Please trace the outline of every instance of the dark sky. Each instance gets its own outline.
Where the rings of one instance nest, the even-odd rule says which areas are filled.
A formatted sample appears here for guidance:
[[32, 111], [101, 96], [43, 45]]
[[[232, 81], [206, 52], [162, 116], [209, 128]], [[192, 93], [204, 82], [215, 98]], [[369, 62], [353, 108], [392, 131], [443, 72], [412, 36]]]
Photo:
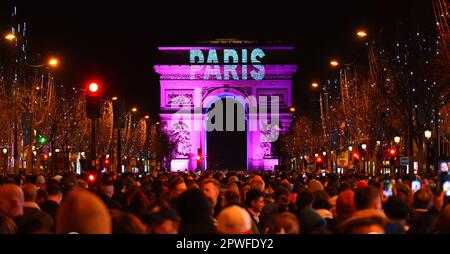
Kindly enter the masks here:
[[[159, 88], [152, 67], [156, 62], [154, 53], [156, 46], [168, 43], [175, 43], [227, 37], [260, 40], [284, 40], [298, 48], [295, 57], [298, 61], [299, 70], [294, 86], [294, 97], [297, 107], [307, 108], [308, 99], [312, 92], [309, 87], [310, 81], [316, 79], [322, 80], [334, 76], [328, 69], [328, 61], [331, 56], [338, 56], [345, 61], [350, 61], [362, 53], [363, 47], [353, 36], [356, 28], [364, 27], [371, 31], [383, 30], [387, 37], [395, 34], [396, 23], [400, 21], [410, 24], [432, 25], [431, 0], [418, 0], [298, 1], [273, 0], [268, 3], [264, 1], [185, 1], [181, 3], [168, 0], [164, 1], [84, 1], [19, 1], [1, 0], [0, 5], [0, 27], [2, 31], [7, 28], [11, 3], [17, 3], [19, 14], [28, 22], [30, 52], [39, 52], [43, 55], [59, 55], [64, 63], [57, 72], [58, 81], [80, 87], [93, 77], [99, 79], [106, 88], [108, 95], [116, 95], [125, 99], [129, 105], [136, 105], [144, 111], [156, 115], [159, 109]], [[411, 25], [411, 29], [416, 29], [416, 25]]]

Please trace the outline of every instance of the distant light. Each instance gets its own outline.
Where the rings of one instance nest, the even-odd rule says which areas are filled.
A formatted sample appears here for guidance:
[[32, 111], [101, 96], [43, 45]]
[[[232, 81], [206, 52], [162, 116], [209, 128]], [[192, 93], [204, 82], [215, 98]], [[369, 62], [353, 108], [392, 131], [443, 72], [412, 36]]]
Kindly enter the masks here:
[[339, 66], [339, 62], [336, 60], [332, 60], [331, 59], [330, 64], [332, 67], [336, 67]]
[[8, 150], [6, 149], [8, 148], [4, 148], [3, 150], [3, 154], [5, 154], [6, 155]]
[[133, 112], [137, 112], [138, 109], [135, 107], [134, 107], [130, 110]]
[[49, 66], [53, 67], [57, 67], [59, 64], [59, 60], [56, 58], [51, 58], [48, 63], [49, 65]]
[[319, 86], [320, 85], [316, 82], [314, 82], [310, 85], [314, 88], [318, 88]]
[[425, 138], [430, 139], [432, 134], [432, 132], [428, 130], [427, 130], [424, 132]]
[[149, 119], [150, 117], [151, 116], [148, 115], [144, 116], [144, 119]]
[[92, 174], [91, 173], [88, 177], [89, 181], [92, 182], [95, 180], [95, 176]]
[[290, 110], [290, 112], [295, 112], [296, 111], [295, 107], [291, 107]]
[[95, 93], [99, 90], [99, 87], [97, 83], [93, 82], [89, 84], [88, 88], [90, 92]]
[[366, 31], [362, 30], [360, 30], [355, 34], [360, 38], [366, 38], [368, 36]]
[[350, 151], [354, 150], [353, 149], [352, 146], [349, 146], [348, 149]]
[[112, 97], [113, 102], [114, 101], [118, 100], [118, 97], [114, 96], [116, 97]]
[[8, 33], [4, 38], [10, 41], [17, 39], [16, 38], [16, 36], [14, 34], [10, 33]]
[[400, 138], [401, 137], [397, 136], [395, 137], [394, 138], [394, 142], [398, 144], [400, 142]]
[[320, 156], [316, 153], [315, 156], [316, 157]]
[[322, 153], [324, 157], [325, 156], [326, 156], [327, 153], [325, 151]]
[[60, 152], [60, 149], [55, 149], [56, 154], [57, 153]]
[[366, 150], [367, 146], [366, 144], [362, 144], [361, 147], [363, 150]]

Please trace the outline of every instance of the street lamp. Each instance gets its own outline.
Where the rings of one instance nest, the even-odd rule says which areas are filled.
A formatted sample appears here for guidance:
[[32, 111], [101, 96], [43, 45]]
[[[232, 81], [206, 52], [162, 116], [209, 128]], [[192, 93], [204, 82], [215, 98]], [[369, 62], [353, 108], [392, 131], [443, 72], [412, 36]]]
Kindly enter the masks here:
[[144, 118], [145, 119], [147, 120], [151, 117], [149, 115], [145, 115]]
[[48, 64], [50, 67], [57, 67], [59, 64], [59, 60], [57, 58], [53, 57], [49, 59]]
[[339, 62], [336, 60], [331, 60], [330, 63], [331, 66], [334, 67], [334, 68], [339, 66]]
[[400, 138], [401, 137], [397, 136], [395, 137], [394, 138], [394, 142], [398, 145], [400, 142]]
[[119, 98], [115, 96], [110, 99], [113, 101], [117, 101], [118, 99]]
[[432, 133], [431, 131], [427, 130], [424, 133], [424, 135], [426, 139], [425, 144], [426, 142], [426, 159], [425, 157], [426, 163], [426, 171], [430, 170], [429, 169], [429, 160], [431, 156], [429, 156], [430, 150], [430, 144]]
[[353, 150], [352, 146], [349, 146], [348, 149], [350, 152]]
[[364, 30], [358, 30], [356, 34], [357, 37], [363, 39], [367, 37], [368, 35], [366, 31]]
[[3, 150], [2, 150], [4, 155], [8, 154], [7, 153], [7, 148], [3, 148]]
[[16, 39], [16, 37], [13, 33], [9, 33], [5, 35], [4, 38], [9, 41], [12, 41]]
[[137, 112], [138, 109], [135, 107], [134, 107], [130, 110], [133, 112]]
[[361, 147], [364, 151], [365, 150], [367, 149], [367, 145], [366, 144], [362, 144]]
[[431, 138], [432, 132], [428, 130], [427, 130], [424, 132], [425, 138], [429, 140]]
[[319, 84], [316, 82], [312, 82], [311, 86], [315, 89], [319, 87]]
[[296, 111], [295, 107], [291, 107], [290, 110], [290, 112], [294, 113]]

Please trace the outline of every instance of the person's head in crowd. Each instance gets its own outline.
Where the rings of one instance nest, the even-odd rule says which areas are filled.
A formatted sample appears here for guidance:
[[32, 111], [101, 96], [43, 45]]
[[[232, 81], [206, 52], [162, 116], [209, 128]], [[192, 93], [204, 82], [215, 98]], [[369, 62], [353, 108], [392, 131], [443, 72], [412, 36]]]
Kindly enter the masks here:
[[114, 181], [111, 176], [104, 176], [106, 177], [102, 177], [99, 187], [99, 189], [98, 189], [100, 194], [106, 196], [110, 198], [112, 198], [114, 193]]
[[128, 198], [127, 203], [127, 211], [128, 211], [134, 214], [139, 217], [143, 216], [143, 215], [147, 210], [148, 207], [151, 203], [147, 196], [146, 197], [145, 193], [138, 189], [137, 189], [131, 193]]
[[312, 208], [314, 201], [314, 197], [313, 193], [308, 190], [305, 189], [305, 190], [300, 191], [297, 196], [296, 205], [297, 203], [297, 208], [299, 212], [305, 208]]
[[355, 194], [352, 190], [348, 189], [339, 193], [336, 203], [336, 215], [339, 216], [348, 216], [352, 214], [356, 211], [355, 200], [354, 201]]
[[331, 205], [330, 203], [328, 194], [324, 191], [317, 191], [313, 192], [314, 197], [313, 208], [317, 210], [320, 209], [330, 210], [331, 209]]
[[393, 196], [389, 197], [384, 206], [384, 211], [389, 220], [391, 220], [399, 222], [403, 222], [403, 224], [407, 224], [406, 223], [409, 218], [410, 212], [411, 211], [409, 205], [405, 201], [405, 200], [397, 196]]
[[175, 199], [179, 197], [183, 192], [187, 190], [187, 186], [183, 178], [178, 176], [179, 177], [175, 177], [170, 181], [169, 186], [169, 194], [170, 198]]
[[226, 190], [223, 195], [222, 203], [222, 207], [225, 207], [234, 204], [241, 204], [241, 202], [240, 198], [239, 193], [233, 190]]
[[43, 204], [48, 198], [48, 194], [46, 189], [39, 188], [37, 192], [37, 197], [36, 202], [39, 206]]
[[325, 232], [327, 225], [327, 221], [323, 218], [313, 209], [309, 207], [306, 207], [300, 211], [298, 216], [301, 227], [301, 233], [306, 234], [318, 234], [325, 233]]
[[276, 201], [277, 206], [278, 205], [280, 213], [281, 212], [288, 212], [289, 210], [292, 196], [292, 192], [288, 189], [284, 187], [280, 187], [275, 191]]
[[201, 184], [201, 189], [203, 193], [212, 203], [212, 204], [214, 208], [217, 204], [217, 203], [220, 193], [220, 183], [216, 180], [212, 178], [208, 178], [204, 180], [203, 180]]
[[47, 196], [47, 200], [50, 200], [55, 202], [58, 204], [60, 204], [62, 200], [63, 196], [63, 191], [59, 185], [60, 184], [54, 184], [47, 186], [46, 190], [48, 195]]
[[85, 190], [77, 189], [69, 192], [62, 203], [57, 212], [56, 219], [56, 233], [63, 234], [74, 232], [82, 234], [108, 234], [112, 233], [112, 223], [111, 216], [106, 206], [99, 197]]
[[358, 188], [355, 193], [355, 205], [358, 211], [359, 210], [368, 209], [372, 209], [381, 210], [382, 208], [381, 196], [380, 195], [379, 190], [372, 186], [367, 186], [360, 188]]
[[135, 179], [134, 179], [130, 176], [131, 177], [127, 177], [124, 181], [125, 189], [126, 192], [130, 192], [133, 191], [136, 187], [136, 183]]
[[375, 209], [365, 209], [361, 210], [355, 212], [352, 216], [339, 225], [338, 230], [340, 233], [347, 234], [385, 234], [385, 229], [387, 222], [387, 218], [383, 212]]
[[315, 179], [312, 179], [308, 184], [307, 189], [312, 193], [316, 191], [320, 191], [324, 190], [324, 188], [321, 182]]
[[450, 234], [450, 204], [447, 204], [442, 210], [438, 217], [434, 226], [434, 230], [433, 231], [434, 233], [445, 234]]
[[213, 211], [211, 205], [211, 203], [200, 189], [189, 189], [182, 193], [176, 201], [176, 208], [180, 217], [181, 221], [180, 222], [179, 233], [185, 234], [186, 233], [192, 233], [196, 234], [201, 233], [212, 233], [216, 231], [213, 222], [212, 217]]
[[125, 181], [121, 178], [119, 178], [114, 181], [114, 188], [116, 192], [124, 192], [125, 190]]
[[45, 188], [46, 184], [45, 177], [43, 175], [39, 175], [36, 180], [36, 186], [39, 188]]
[[110, 210], [110, 211], [112, 222], [112, 233], [115, 234], [142, 234], [146, 233], [146, 228], [144, 224], [142, 223], [140, 219], [133, 214], [115, 209]]
[[179, 229], [180, 219], [177, 214], [176, 210], [167, 205], [158, 205], [153, 206], [144, 218], [147, 225], [147, 232], [154, 234], [177, 234]]
[[300, 227], [299, 222], [296, 216], [293, 214], [289, 212], [279, 213], [275, 218], [273, 228], [273, 233], [278, 234], [299, 234], [300, 232]]
[[0, 187], [0, 212], [2, 212], [6, 215], [12, 218], [24, 215], [23, 214], [24, 196], [23, 190], [17, 185], [15, 184], [6, 184]]
[[63, 190], [63, 194], [68, 193], [68, 192], [77, 188], [78, 188], [78, 179], [75, 175], [71, 174], [68, 174], [62, 178], [61, 181], [61, 186]]
[[262, 191], [255, 189], [251, 189], [246, 193], [246, 197], [245, 204], [248, 209], [254, 211], [252, 212], [257, 212], [257, 213], [262, 211], [264, 207], [265, 203], [264, 202], [264, 194]]
[[433, 195], [432, 191], [427, 188], [422, 188], [420, 189], [414, 193], [413, 204], [414, 209], [428, 209], [431, 207], [433, 199]]
[[249, 183], [250, 185], [250, 189], [254, 190], [258, 190], [262, 192], [266, 191], [265, 190], [265, 184], [264, 180], [260, 177], [258, 176], [257, 178], [256, 176], [252, 178]]
[[247, 210], [246, 210], [240, 206], [236, 205], [231, 205], [221, 210], [217, 218], [217, 232], [221, 234], [242, 234], [251, 233], [252, 221], [250, 216]]
[[37, 194], [38, 188], [35, 184], [29, 183], [27, 183], [22, 186], [22, 187], [24, 194], [24, 201], [27, 202], [36, 202], [37, 198]]

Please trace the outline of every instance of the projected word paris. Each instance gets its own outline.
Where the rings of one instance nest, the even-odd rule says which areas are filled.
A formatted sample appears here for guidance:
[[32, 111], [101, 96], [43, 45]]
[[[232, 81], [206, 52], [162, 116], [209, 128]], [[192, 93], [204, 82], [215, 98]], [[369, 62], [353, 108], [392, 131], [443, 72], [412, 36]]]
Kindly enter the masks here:
[[256, 47], [255, 49], [251, 50], [249, 55], [248, 49], [241, 49], [239, 53], [234, 49], [225, 49], [218, 51], [215, 49], [210, 49], [206, 52], [196, 49], [190, 49], [190, 79], [199, 79], [208, 80], [212, 79], [219, 80], [245, 80], [249, 79], [260, 80], [264, 79], [265, 73], [264, 65], [261, 64], [261, 60], [265, 55], [264, 51]]

